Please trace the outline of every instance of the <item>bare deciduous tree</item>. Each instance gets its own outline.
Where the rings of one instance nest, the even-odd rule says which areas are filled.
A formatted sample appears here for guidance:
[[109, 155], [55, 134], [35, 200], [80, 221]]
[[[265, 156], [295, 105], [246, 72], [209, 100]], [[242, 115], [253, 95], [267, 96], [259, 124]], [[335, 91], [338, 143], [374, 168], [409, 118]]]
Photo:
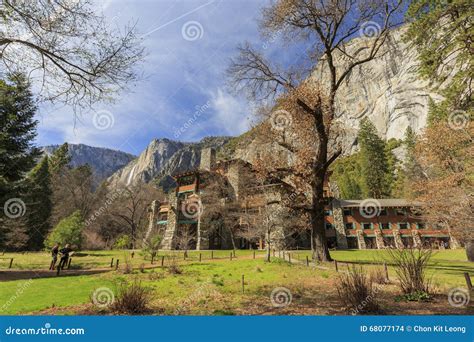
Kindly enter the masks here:
[[[310, 186], [312, 191], [310, 207], [312, 225], [313, 257], [322, 260], [331, 260], [325, 235], [323, 185], [327, 169], [342, 152], [341, 148], [329, 152], [328, 146], [332, 132], [332, 123], [336, 117], [335, 100], [338, 90], [354, 68], [372, 60], [377, 56], [387, 37], [391, 28], [397, 25], [397, 12], [402, 9], [403, 0], [391, 0], [387, 1], [373, 0], [362, 1], [352, 0], [279, 0], [263, 10], [261, 29], [263, 33], [270, 36], [280, 32], [287, 42], [298, 40], [307, 42], [309, 46], [308, 59], [312, 71], [315, 67], [322, 68], [325, 80], [319, 80], [320, 90], [311, 92], [311, 85], [303, 80], [309, 75], [292, 66], [284, 70], [267, 60], [264, 55], [248, 44], [241, 45], [239, 56], [232, 61], [229, 71], [234, 86], [245, 88], [254, 99], [271, 99], [283, 94], [287, 95], [286, 99], [294, 101], [288, 107], [305, 113], [311, 120], [311, 127], [316, 138], [314, 152], [312, 157]], [[345, 46], [349, 40], [358, 36], [362, 32], [370, 36], [365, 47], [356, 53], [351, 53]], [[338, 63], [336, 58], [342, 58], [343, 63]], [[283, 139], [276, 142], [286, 145]]]
[[143, 58], [144, 52], [134, 26], [125, 27], [123, 32], [112, 30], [107, 26], [103, 17], [95, 13], [91, 0], [3, 0], [0, 9], [0, 56], [2, 72], [22, 72], [28, 76], [41, 100], [70, 105], [75, 109], [86, 108], [99, 101], [111, 99], [116, 92], [138, 79], [136, 66]]

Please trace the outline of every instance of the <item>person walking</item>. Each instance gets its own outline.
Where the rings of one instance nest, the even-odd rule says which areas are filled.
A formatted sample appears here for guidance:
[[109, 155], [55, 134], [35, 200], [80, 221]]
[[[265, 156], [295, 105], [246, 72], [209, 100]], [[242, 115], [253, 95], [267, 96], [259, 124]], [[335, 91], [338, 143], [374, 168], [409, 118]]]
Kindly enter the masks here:
[[59, 243], [57, 243], [52, 247], [51, 252], [51, 256], [52, 258], [49, 270], [54, 270], [57, 261], [59, 250]]
[[61, 254], [61, 258], [59, 263], [58, 268], [62, 270], [67, 265], [69, 257], [69, 253], [71, 252], [70, 244], [66, 244], [64, 248], [59, 251]]

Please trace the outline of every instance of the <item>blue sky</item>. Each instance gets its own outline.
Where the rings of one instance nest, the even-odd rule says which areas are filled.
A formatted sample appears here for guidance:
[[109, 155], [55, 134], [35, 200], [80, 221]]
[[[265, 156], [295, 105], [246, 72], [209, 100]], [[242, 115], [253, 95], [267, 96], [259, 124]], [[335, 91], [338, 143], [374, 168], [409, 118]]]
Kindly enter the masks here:
[[[138, 21], [138, 31], [145, 36], [144, 45], [148, 54], [142, 68], [146, 78], [134, 86], [132, 92], [122, 93], [115, 104], [100, 104], [95, 107], [96, 115], [107, 115], [108, 121], [106, 129], [99, 129], [93, 124], [94, 112], [85, 113], [75, 120], [71, 108], [53, 108], [43, 104], [38, 113], [39, 126], [37, 145], [59, 144], [66, 141], [123, 150], [137, 155], [155, 138], [167, 138], [185, 141], [196, 141], [208, 135], [237, 135], [247, 130], [252, 120], [251, 106], [244, 96], [231, 94], [226, 87], [225, 72], [231, 57], [235, 55], [237, 45], [245, 41], [262, 45], [266, 43], [258, 34], [256, 20], [259, 16], [261, 7], [266, 4], [267, 0], [158, 0], [104, 0], [97, 3], [111, 25], [123, 26], [128, 23]], [[192, 124], [186, 124], [192, 118]]]

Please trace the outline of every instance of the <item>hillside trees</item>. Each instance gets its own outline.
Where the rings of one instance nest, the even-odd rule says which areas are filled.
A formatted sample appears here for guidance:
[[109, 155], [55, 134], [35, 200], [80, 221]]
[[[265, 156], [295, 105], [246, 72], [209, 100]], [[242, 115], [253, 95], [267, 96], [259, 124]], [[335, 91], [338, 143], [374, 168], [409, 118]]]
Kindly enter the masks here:
[[[336, 117], [335, 98], [341, 85], [355, 68], [373, 59], [377, 56], [387, 37], [391, 28], [397, 24], [396, 14], [401, 9], [402, 1], [324, 1], [302, 0], [280, 0], [265, 8], [262, 14], [261, 32], [270, 36], [277, 34], [282, 36], [286, 44], [295, 41], [307, 43], [307, 63], [311, 71], [317, 64], [325, 73], [327, 80], [318, 80], [320, 87], [309, 81], [300, 81], [309, 75], [295, 65], [283, 70], [276, 67], [277, 61], [270, 62], [258, 51], [249, 44], [245, 44], [239, 48], [240, 55], [232, 61], [229, 71], [236, 86], [244, 87], [254, 99], [261, 100], [283, 95], [284, 100], [281, 107], [275, 108], [289, 113], [279, 117], [279, 122], [289, 115], [287, 122], [294, 122], [295, 114], [305, 119], [310, 126], [306, 131], [312, 134], [312, 140], [298, 139], [308, 145], [297, 150], [289, 146], [283, 135], [277, 135], [274, 141], [299, 154], [298, 159], [305, 159], [310, 174], [306, 176], [312, 194], [306, 209], [311, 215], [313, 247], [313, 257], [322, 260], [331, 260], [325, 234], [323, 186], [327, 170], [342, 152], [342, 147], [329, 150], [329, 141], [342, 133], [332, 127]], [[367, 25], [372, 25], [371, 36], [367, 48], [355, 55], [347, 54], [345, 44], [352, 38], [365, 31]], [[336, 55], [344, 55], [345, 63], [336, 63]], [[278, 170], [271, 170], [274, 176]], [[293, 131], [296, 136], [301, 132]], [[310, 153], [303, 153], [303, 149]]]
[[70, 105], [75, 109], [87, 107], [99, 101], [111, 99], [116, 92], [125, 88], [138, 78], [137, 64], [143, 59], [144, 54], [134, 26], [124, 28], [123, 32], [109, 29], [103, 17], [94, 13], [93, 2], [85, 0], [25, 1], [3, 0], [0, 10], [1, 25], [0, 44], [1, 53], [0, 58], [2, 72], [8, 71], [21, 72], [31, 77], [40, 90], [38, 96], [40, 100]]

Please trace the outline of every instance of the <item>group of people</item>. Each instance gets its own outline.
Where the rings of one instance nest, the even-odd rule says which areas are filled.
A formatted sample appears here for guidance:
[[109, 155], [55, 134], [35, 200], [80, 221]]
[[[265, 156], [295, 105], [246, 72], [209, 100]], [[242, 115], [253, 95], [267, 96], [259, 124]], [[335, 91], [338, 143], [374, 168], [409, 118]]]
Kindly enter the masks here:
[[64, 248], [60, 249], [60, 245], [61, 244], [57, 243], [52, 247], [51, 251], [52, 259], [50, 266], [50, 270], [54, 270], [55, 268], [59, 253], [60, 254], [61, 254], [60, 260], [58, 265], [57, 267], [62, 270], [66, 266], [67, 266], [71, 251], [70, 244], [65, 244]]

